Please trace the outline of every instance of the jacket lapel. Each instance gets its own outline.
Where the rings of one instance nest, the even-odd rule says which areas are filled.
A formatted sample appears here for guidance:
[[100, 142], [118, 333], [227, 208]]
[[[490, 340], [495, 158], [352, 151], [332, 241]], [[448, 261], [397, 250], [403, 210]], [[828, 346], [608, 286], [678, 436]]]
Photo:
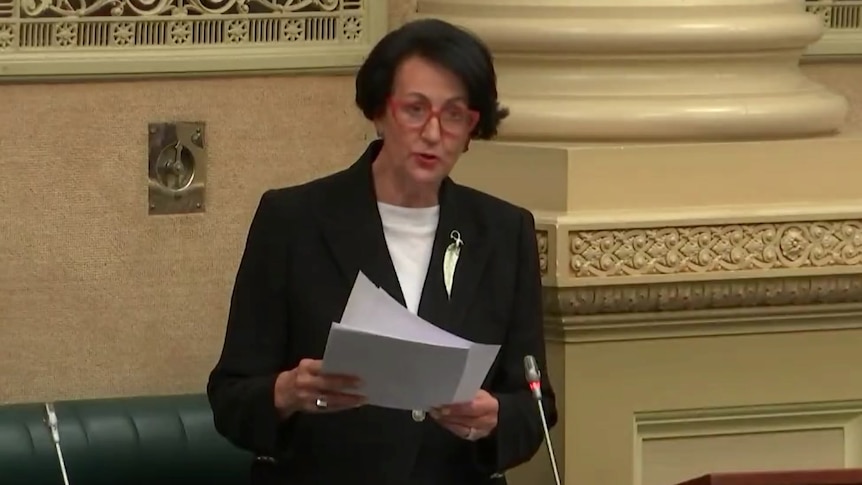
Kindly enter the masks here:
[[[440, 216], [418, 311], [420, 317], [452, 333], [461, 334], [467, 312], [481, 280], [490, 251], [488, 230], [471, 199], [464, 197], [465, 192], [447, 177], [440, 188]], [[379, 140], [372, 143], [355, 164], [336, 176], [332, 188], [320, 204], [324, 239], [341, 271], [350, 292], [359, 270], [404, 306], [405, 300], [388, 250], [378, 209], [371, 170], [371, 166], [383, 143]], [[463, 243], [454, 273], [451, 295], [447, 295], [444, 282], [443, 263], [446, 250], [453, 241], [451, 234], [457, 230]]]
[[[440, 196], [440, 218], [437, 229], [431, 258], [424, 286], [418, 316], [454, 334], [460, 334], [468, 308], [472, 301], [481, 279], [490, 251], [487, 229], [468, 200], [463, 199], [463, 190], [448, 178], [441, 185]], [[444, 278], [444, 259], [447, 248], [454, 242], [453, 231], [457, 231], [463, 243], [455, 269], [451, 293], [447, 295]]]
[[372, 281], [404, 306], [404, 297], [388, 250], [378, 209], [371, 172], [371, 165], [379, 152], [382, 142], [376, 141], [371, 143], [356, 163], [337, 176], [332, 188], [321, 203], [324, 238], [347, 283], [348, 293], [352, 287], [360, 270]]

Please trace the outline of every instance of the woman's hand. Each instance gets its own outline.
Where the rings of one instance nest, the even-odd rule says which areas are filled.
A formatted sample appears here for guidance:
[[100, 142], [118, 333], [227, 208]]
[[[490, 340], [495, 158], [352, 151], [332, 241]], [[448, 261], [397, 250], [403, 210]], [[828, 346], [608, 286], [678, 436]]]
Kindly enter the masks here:
[[461, 438], [473, 441], [488, 436], [497, 427], [499, 404], [497, 399], [484, 390], [480, 390], [471, 402], [453, 404], [435, 408], [430, 411], [430, 415], [444, 427]]
[[274, 395], [275, 406], [284, 418], [297, 411], [312, 412], [331, 412], [344, 410], [361, 406], [365, 403], [365, 399], [362, 395], [351, 391], [357, 390], [361, 384], [357, 377], [340, 375], [325, 374], [321, 373], [322, 360], [303, 359], [295, 369], [283, 372], [278, 376], [275, 384]]

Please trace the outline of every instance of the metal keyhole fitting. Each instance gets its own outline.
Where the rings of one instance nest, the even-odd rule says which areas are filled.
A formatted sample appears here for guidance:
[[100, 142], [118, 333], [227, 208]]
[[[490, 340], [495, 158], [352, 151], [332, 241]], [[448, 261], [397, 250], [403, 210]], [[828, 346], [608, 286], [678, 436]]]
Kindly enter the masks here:
[[148, 165], [149, 211], [150, 215], [161, 214], [178, 214], [205, 211], [204, 203], [207, 155], [205, 129], [203, 122], [179, 122], [175, 123], [155, 123], [149, 125], [149, 148]]
[[188, 150], [180, 142], [175, 145], [167, 147], [162, 151], [156, 163], [156, 172], [158, 181], [167, 188], [173, 190], [182, 190], [189, 186], [193, 180], [194, 176], [194, 158], [189, 150]]

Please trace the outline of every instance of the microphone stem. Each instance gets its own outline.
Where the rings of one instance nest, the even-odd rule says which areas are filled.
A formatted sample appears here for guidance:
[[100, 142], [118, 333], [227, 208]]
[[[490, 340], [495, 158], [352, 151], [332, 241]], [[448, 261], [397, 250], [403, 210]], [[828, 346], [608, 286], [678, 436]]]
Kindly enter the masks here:
[[48, 416], [48, 423], [54, 443], [59, 465], [61, 470], [64, 485], [69, 485], [69, 481], [65, 463], [60, 443], [59, 431], [57, 417], [52, 403], [46, 403], [45, 406], [46, 412]]
[[561, 485], [561, 482], [555, 456], [555, 454], [549, 432], [546, 415], [544, 409], [541, 399], [536, 399], [541, 419], [543, 431], [545, 436], [545, 440], [548, 450], [556, 485]]

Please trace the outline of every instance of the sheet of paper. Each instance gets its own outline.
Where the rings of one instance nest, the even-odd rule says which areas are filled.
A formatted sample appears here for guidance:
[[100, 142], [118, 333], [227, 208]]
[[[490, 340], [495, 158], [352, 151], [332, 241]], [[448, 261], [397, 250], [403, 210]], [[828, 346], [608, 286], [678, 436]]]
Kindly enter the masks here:
[[437, 346], [425, 343], [398, 339], [335, 323], [330, 332], [323, 364], [323, 372], [355, 375], [362, 379], [363, 385], [359, 392], [368, 398], [368, 404], [405, 410], [420, 409], [425, 410], [438, 405], [452, 402], [460, 383], [469, 353], [468, 349]]
[[347, 326], [369, 330], [379, 334], [448, 346], [458, 346], [462, 348], [469, 348], [471, 342], [448, 332], [422, 319], [409, 311], [382, 289], [373, 284], [363, 273], [359, 273], [341, 319], [340, 323]]
[[367, 317], [369, 310], [373, 308], [375, 301], [378, 288], [361, 272], [359, 272], [353, 286], [341, 318], [340, 323], [347, 325], [361, 325], [362, 319]]
[[370, 405], [402, 409], [428, 409], [434, 406], [471, 400], [480, 387], [499, 350], [499, 346], [474, 343], [450, 333], [424, 320], [410, 312], [360, 272], [357, 278], [340, 322], [332, 324], [323, 360], [323, 372], [360, 376], [364, 384], [360, 392], [367, 397]]
[[473, 344], [469, 351], [464, 371], [459, 384], [453, 397], [451, 402], [466, 402], [472, 400], [478, 390], [481, 386], [500, 349], [500, 345]]

